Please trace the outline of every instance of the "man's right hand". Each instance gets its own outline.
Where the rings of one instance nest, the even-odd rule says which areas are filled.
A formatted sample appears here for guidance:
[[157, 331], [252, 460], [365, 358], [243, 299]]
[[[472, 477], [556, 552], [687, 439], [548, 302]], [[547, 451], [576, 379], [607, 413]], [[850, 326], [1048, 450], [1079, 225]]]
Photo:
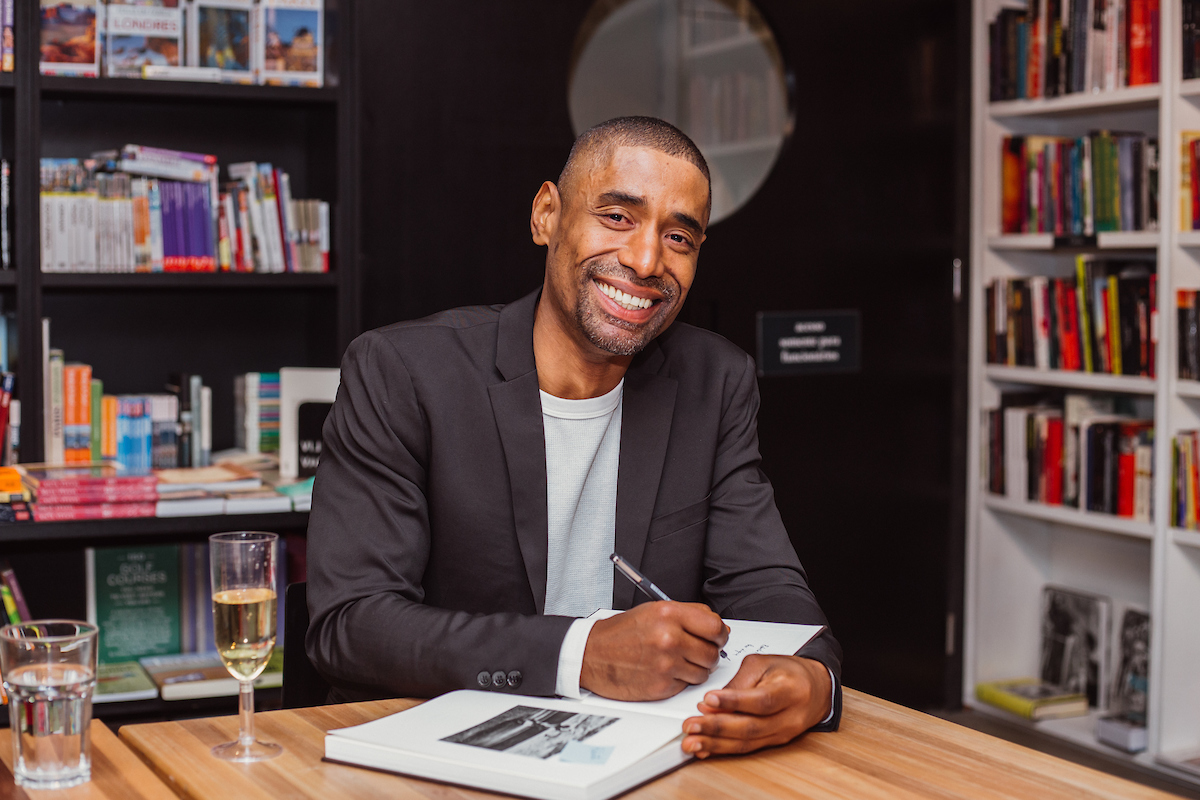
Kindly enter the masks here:
[[728, 638], [728, 628], [717, 614], [703, 604], [658, 601], [643, 604], [616, 616], [596, 622], [590, 632], [585, 649], [580, 680], [581, 687], [607, 698], [634, 701], [657, 700], [673, 696], [689, 685], [700, 684], [707, 680]]

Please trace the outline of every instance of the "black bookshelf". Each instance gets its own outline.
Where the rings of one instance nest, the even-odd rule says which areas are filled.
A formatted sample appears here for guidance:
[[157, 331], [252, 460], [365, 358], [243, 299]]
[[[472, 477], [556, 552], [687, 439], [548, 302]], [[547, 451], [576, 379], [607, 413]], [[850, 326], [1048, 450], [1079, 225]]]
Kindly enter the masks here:
[[[40, 320], [50, 317], [52, 346], [62, 348], [68, 360], [90, 363], [110, 394], [159, 391], [169, 372], [184, 370], [203, 375], [214, 392], [214, 451], [231, 445], [232, 376], [243, 372], [272, 370], [280, 366], [337, 366], [344, 349], [361, 330], [359, 200], [359, 101], [355, 4], [327, 2], [327, 14], [337, 15], [326, 42], [337, 84], [321, 88], [235, 85], [201, 82], [43, 76], [38, 73], [39, 25], [35, 4], [17, 3], [16, 72], [0, 74], [0, 153], [10, 161], [13, 270], [0, 272], [0, 298], [6, 311], [15, 308], [18, 328], [17, 394], [22, 404], [22, 462], [44, 458]], [[332, 202], [331, 272], [319, 274], [106, 274], [42, 273], [40, 269], [39, 158], [83, 155], [129, 142], [216, 154], [222, 165], [242, 160], [269, 161], [292, 175], [294, 197], [318, 197]]]
[[41, 547], [50, 542], [75, 547], [115, 545], [132, 545], [138, 542], [157, 543], [188, 541], [214, 533], [241, 530], [268, 530], [274, 532], [306, 530], [308, 518], [307, 512], [281, 512], [260, 514], [216, 515], [190, 517], [144, 518], [5, 524], [0, 526], [0, 547]]
[[168, 80], [145, 80], [122, 78], [103, 78], [99, 79], [61, 76], [41, 76], [41, 91], [44, 98], [69, 100], [74, 97], [102, 97], [114, 100], [144, 98], [174, 101], [181, 99], [210, 101], [222, 103], [264, 103], [301, 105], [318, 104], [336, 106], [341, 98], [340, 87], [323, 87], [319, 88], [258, 85], [234, 85], [217, 83]]
[[[308, 274], [294, 273], [272, 274], [250, 273], [210, 273], [202, 274], [180, 273], [124, 274], [62, 273], [43, 273], [42, 278], [43, 291], [83, 289], [117, 291], [150, 291], [158, 289], [225, 289], [234, 290], [249, 289], [274, 290], [307, 289], [338, 290], [340, 277], [333, 272]], [[0, 285], [3, 285], [4, 273], [0, 273]]]
[[[43, 76], [38, 73], [39, 23], [36, 3], [16, 3], [16, 72], [0, 74], [0, 155], [10, 163], [12, 269], [0, 272], [0, 308], [16, 312], [18, 344], [16, 395], [22, 402], [22, 462], [42, 461], [44, 455], [41, 320], [51, 318], [51, 343], [71, 360], [92, 364], [107, 393], [159, 392], [170, 371], [201, 374], [214, 391], [214, 451], [232, 446], [232, 378], [236, 374], [288, 366], [337, 366], [348, 343], [361, 331], [359, 199], [359, 102], [356, 5], [327, 0], [326, 11], [338, 17], [325, 42], [337, 84], [316, 88]], [[78, 156], [128, 143], [214, 153], [222, 165], [245, 160], [273, 163], [292, 175], [294, 197], [317, 197], [331, 202], [332, 242], [328, 274], [82, 274], [41, 272], [39, 158]], [[13, 564], [36, 616], [84, 617], [84, 548], [198, 542], [212, 533], [231, 530], [263, 530], [304, 535], [307, 512], [0, 524], [0, 552]], [[156, 702], [104, 708], [96, 716], [143, 713], [150, 719], [188, 711], [211, 713], [206, 706]]]

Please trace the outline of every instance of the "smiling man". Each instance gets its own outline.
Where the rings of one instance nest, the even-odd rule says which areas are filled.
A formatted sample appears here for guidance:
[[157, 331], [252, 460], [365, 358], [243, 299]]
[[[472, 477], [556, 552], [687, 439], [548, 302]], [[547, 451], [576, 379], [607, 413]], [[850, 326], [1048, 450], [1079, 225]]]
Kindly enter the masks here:
[[[603, 123], [579, 136], [557, 183], [544, 182], [533, 202], [530, 233], [548, 252], [541, 290], [508, 305], [459, 309], [369, 332], [352, 343], [343, 362], [341, 390], [326, 425], [309, 529], [309, 656], [342, 700], [394, 695], [428, 696], [460, 688], [578, 697], [581, 689], [624, 700], [664, 698], [707, 679], [728, 633], [720, 617], [825, 624], [776, 509], [770, 484], [759, 468], [756, 425], [758, 399], [753, 362], [745, 353], [714, 334], [675, 322], [694, 278], [711, 206], [708, 165], [688, 137], [661, 120], [631, 116]], [[827, 631], [793, 657], [750, 656], [727, 688], [707, 694], [696, 715], [684, 722], [683, 748], [702, 757], [783, 743], [808, 729], [835, 730], [840, 712], [840, 647]], [[616, 580], [608, 556], [615, 550], [639, 568], [676, 601], [638, 604], [630, 583]], [[630, 609], [603, 621], [582, 619], [598, 608]]]

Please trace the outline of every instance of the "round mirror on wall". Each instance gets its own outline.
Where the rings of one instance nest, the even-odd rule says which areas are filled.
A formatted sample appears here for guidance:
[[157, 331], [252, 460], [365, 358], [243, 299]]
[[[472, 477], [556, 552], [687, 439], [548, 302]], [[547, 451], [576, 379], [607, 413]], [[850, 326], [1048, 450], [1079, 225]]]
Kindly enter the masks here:
[[632, 115], [655, 116], [675, 124], [695, 141], [707, 160], [712, 177], [713, 206], [710, 223], [724, 219], [746, 203], [766, 180], [792, 127], [785, 69], [775, 38], [750, 0], [597, 0], [585, 19], [575, 45], [569, 85], [569, 107], [576, 134], [612, 117]]

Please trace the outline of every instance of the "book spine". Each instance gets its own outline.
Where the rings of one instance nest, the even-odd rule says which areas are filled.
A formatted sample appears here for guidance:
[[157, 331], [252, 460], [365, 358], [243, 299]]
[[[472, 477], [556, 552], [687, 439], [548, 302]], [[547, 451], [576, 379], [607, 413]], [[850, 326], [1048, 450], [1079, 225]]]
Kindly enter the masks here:
[[65, 521], [107, 519], [151, 517], [155, 516], [156, 503], [109, 503], [89, 505], [45, 505], [38, 503], [31, 504], [35, 521]]
[[0, 584], [0, 597], [2, 601], [5, 613], [10, 623], [16, 625], [22, 622], [21, 618], [14, 599], [10, 590], [7, 585]]
[[11, 593], [22, 620], [30, 620], [34, 618], [30, 612], [28, 605], [15, 573], [11, 566], [5, 563], [0, 568], [0, 578]]

